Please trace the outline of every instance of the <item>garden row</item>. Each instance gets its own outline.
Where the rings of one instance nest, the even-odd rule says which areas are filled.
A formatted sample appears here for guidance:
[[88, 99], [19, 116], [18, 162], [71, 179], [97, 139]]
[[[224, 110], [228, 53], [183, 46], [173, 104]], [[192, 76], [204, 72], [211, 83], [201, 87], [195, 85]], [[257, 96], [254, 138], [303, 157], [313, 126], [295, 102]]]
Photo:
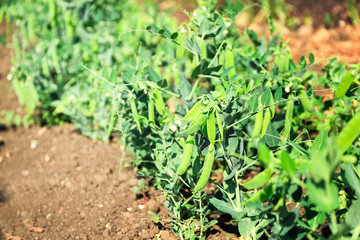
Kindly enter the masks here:
[[[225, 213], [231, 215], [233, 224], [238, 226], [239, 234], [248, 239], [257, 239], [263, 236], [275, 239], [358, 239], [360, 232], [360, 220], [356, 210], [360, 207], [360, 147], [359, 76], [360, 64], [347, 65], [332, 58], [320, 74], [308, 69], [316, 62], [312, 54], [295, 63], [285, 43], [269, 20], [270, 38], [259, 38], [253, 31], [239, 32], [233, 20], [244, 7], [226, 0], [221, 11], [216, 10], [216, 1], [199, 1], [200, 7], [191, 13], [186, 12], [191, 20], [178, 26], [172, 17], [160, 12], [149, 2], [142, 7], [134, 1], [103, 0], [99, 1], [41, 1], [20, 0], [1, 3], [0, 16], [5, 13], [10, 35], [11, 23], [15, 23], [16, 31], [12, 34], [14, 51], [12, 71], [9, 76], [20, 103], [31, 114], [22, 120], [17, 117], [17, 123], [33, 121], [48, 125], [72, 121], [80, 132], [92, 138], [106, 141], [115, 135], [121, 135], [121, 143], [134, 156], [133, 167], [141, 175], [150, 179], [166, 198], [165, 204], [169, 211], [173, 232], [183, 239], [205, 239], [209, 228], [218, 222], [207, 217], [214, 213]], [[320, 226], [331, 229], [328, 237], [319, 231]], [[249, 180], [244, 180], [251, 169], [258, 173]], [[162, 220], [154, 213], [150, 213], [156, 222]], [[324, 91], [335, 94], [324, 98]]]

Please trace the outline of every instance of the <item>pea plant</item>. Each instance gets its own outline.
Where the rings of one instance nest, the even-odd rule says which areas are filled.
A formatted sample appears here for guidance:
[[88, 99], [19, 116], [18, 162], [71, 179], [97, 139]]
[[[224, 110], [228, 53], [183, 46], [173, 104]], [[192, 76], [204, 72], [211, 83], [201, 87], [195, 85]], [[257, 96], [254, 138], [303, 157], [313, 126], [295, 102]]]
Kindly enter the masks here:
[[[359, 183], [357, 152], [354, 143], [360, 131], [356, 124], [358, 117], [357, 89], [359, 65], [352, 66], [348, 72], [345, 67], [336, 69], [336, 64], [326, 66], [322, 76], [308, 70], [315, 61], [312, 53], [307, 60], [304, 56], [297, 64], [293, 61], [289, 51], [279, 35], [275, 34], [267, 41], [259, 38], [250, 30], [244, 35], [237, 35], [231, 25], [231, 20], [208, 5], [193, 12], [190, 22], [181, 26], [180, 31], [172, 33], [163, 27], [152, 25], [146, 28], [151, 33], [173, 43], [173, 51], [163, 58], [165, 62], [173, 62], [175, 57], [177, 66], [167, 64], [158, 72], [151, 70], [150, 63], [143, 69], [135, 67], [144, 76], [133, 87], [137, 97], [132, 95], [127, 98], [133, 120], [132, 129], [144, 137], [141, 145], [137, 136], [136, 144], [127, 143], [130, 148], [141, 149], [139, 174], [154, 179], [154, 185], [163, 192], [172, 221], [173, 231], [183, 239], [205, 238], [207, 229], [217, 222], [208, 217], [211, 213], [220, 212], [230, 214], [241, 235], [250, 239], [257, 239], [263, 236], [282, 239], [325, 238], [330, 237], [319, 234], [318, 229], [325, 224], [330, 230], [332, 239], [358, 238], [359, 226], [355, 216]], [[316, 93], [315, 85], [324, 82], [324, 90], [336, 91], [327, 107]], [[329, 123], [331, 128], [324, 132], [325, 120], [315, 110], [333, 108], [332, 117], [338, 124]], [[338, 101], [349, 102], [346, 114], [337, 110]], [[250, 180], [244, 180], [250, 170], [259, 172]], [[215, 178], [214, 172], [221, 172], [219, 179]], [[327, 77], [332, 73], [337, 79]], [[145, 78], [157, 83], [148, 83]], [[158, 220], [157, 214], [151, 214]], [[165, 73], [161, 80], [161, 72]], [[306, 127], [310, 121], [312, 126]]]

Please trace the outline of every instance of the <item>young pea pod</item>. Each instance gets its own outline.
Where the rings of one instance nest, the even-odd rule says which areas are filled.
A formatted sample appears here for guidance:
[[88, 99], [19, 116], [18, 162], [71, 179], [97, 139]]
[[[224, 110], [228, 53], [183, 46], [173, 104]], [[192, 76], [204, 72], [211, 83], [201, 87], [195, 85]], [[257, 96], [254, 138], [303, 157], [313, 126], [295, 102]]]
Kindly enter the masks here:
[[69, 11], [65, 11], [64, 14], [65, 28], [67, 40], [68, 38], [69, 40], [73, 39], [74, 33], [74, 28], [72, 24], [71, 16], [71, 12]]
[[206, 121], [208, 117], [208, 115], [206, 111], [205, 111], [198, 113], [197, 117], [193, 120], [188, 128], [182, 132], [183, 134], [188, 135], [195, 133], [199, 131]]
[[187, 138], [186, 142], [183, 156], [179, 166], [176, 173], [178, 175], [183, 175], [186, 171], [190, 164], [190, 162], [194, 145], [195, 141], [195, 139], [194, 135], [189, 135]]
[[299, 95], [300, 101], [302, 105], [306, 111], [313, 112], [314, 109], [312, 104], [307, 95], [305, 90], [300, 90]]
[[54, 66], [54, 67], [58, 73], [61, 71], [61, 67], [58, 55], [57, 54], [57, 49], [55, 44], [53, 44], [50, 48], [50, 53], [52, 62]]
[[57, 21], [56, 0], [49, 0], [49, 20], [53, 28], [56, 28], [57, 22]]
[[50, 77], [50, 69], [48, 63], [48, 59], [47, 57], [43, 57], [41, 60], [42, 70], [43, 75], [47, 77]]
[[184, 43], [183, 38], [180, 34], [178, 37], [179, 45], [176, 45], [176, 59], [182, 59], [184, 55], [184, 47], [182, 46]]
[[226, 68], [233, 67], [230, 72], [229, 71], [228, 78], [231, 79], [236, 73], [236, 72], [234, 64], [234, 57], [232, 52], [228, 47], [225, 51], [225, 64]]
[[215, 116], [214, 112], [212, 111], [209, 116], [207, 120], [207, 130], [208, 138], [211, 144], [213, 145], [215, 143], [216, 133]]
[[342, 98], [346, 93], [349, 88], [354, 80], [355, 76], [353, 75], [351, 70], [349, 70], [341, 80], [335, 91], [335, 95], [334, 93], [335, 98]]
[[271, 115], [271, 110], [268, 108], [267, 108], [264, 114], [264, 118], [263, 118], [261, 131], [260, 135], [260, 139], [263, 138], [263, 137], [266, 133], [268, 127], [271, 121], [272, 116]]
[[156, 89], [154, 91], [153, 97], [154, 96], [155, 107], [157, 111], [160, 115], [165, 115], [166, 111], [166, 109], [164, 101], [160, 90]]
[[[254, 138], [258, 137], [261, 131], [262, 124], [263, 120], [263, 111], [261, 111], [255, 114], [255, 121], [253, 129], [252, 136], [250, 137]], [[259, 100], [259, 108], [261, 108], [261, 104]]]
[[270, 105], [269, 107], [271, 114], [271, 118], [272, 118], [274, 117], [276, 112], [276, 108], [274, 103], [274, 99], [271, 93]]
[[220, 140], [223, 141], [223, 128], [219, 114], [217, 110], [216, 109], [215, 115], [216, 113], [216, 117], [218, 128], [219, 128]]
[[202, 171], [199, 179], [194, 189], [194, 191], [202, 191], [206, 185], [206, 184], [208, 181], [209, 180], [213, 165], [215, 154], [215, 152], [214, 145], [210, 143], [208, 153], [206, 154], [204, 163]]
[[201, 100], [197, 102], [184, 117], [183, 120], [186, 121], [193, 121], [198, 115], [205, 107], [205, 106], [202, 102]]
[[290, 94], [289, 97], [286, 107], [286, 112], [285, 121], [284, 132], [283, 130], [282, 135], [286, 138], [288, 138], [290, 135], [291, 126], [293, 113], [294, 102], [292, 94]]
[[155, 113], [154, 109], [155, 105], [154, 107], [154, 102], [152, 98], [151, 97], [148, 101], [148, 120], [151, 122], [155, 122]]
[[140, 134], [142, 134], [142, 132], [140, 122], [138, 118], [139, 117], [135, 102], [134, 97], [132, 93], [131, 92], [129, 97], [130, 99], [130, 104], [132, 113], [138, 130], [139, 130]]
[[349, 147], [350, 147], [355, 139], [359, 136], [360, 132], [360, 111], [355, 114], [342, 130], [337, 137], [336, 143], [337, 145], [343, 154]]

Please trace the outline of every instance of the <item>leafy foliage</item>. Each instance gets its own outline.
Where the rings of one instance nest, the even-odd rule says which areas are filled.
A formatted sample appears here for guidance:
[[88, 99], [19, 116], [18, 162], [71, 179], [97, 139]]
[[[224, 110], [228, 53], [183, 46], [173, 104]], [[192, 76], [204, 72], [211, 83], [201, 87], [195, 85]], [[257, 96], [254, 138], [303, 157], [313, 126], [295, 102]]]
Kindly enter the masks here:
[[[20, 101], [30, 112], [41, 111], [42, 120], [50, 124], [71, 120], [85, 135], [106, 140], [114, 134], [122, 134], [121, 141], [134, 156], [133, 165], [140, 175], [153, 179], [154, 186], [163, 192], [174, 232], [183, 239], [204, 239], [209, 228], [217, 223], [207, 216], [217, 212], [230, 214], [241, 235], [249, 239], [257, 239], [263, 236], [273, 239], [324, 238], [316, 232], [326, 221], [329, 225], [332, 239], [358, 238], [360, 230], [356, 210], [359, 204], [360, 185], [359, 142], [359, 76], [360, 64], [348, 65], [339, 63], [333, 58], [320, 74], [309, 69], [315, 62], [314, 56], [302, 57], [298, 63], [293, 60], [290, 52], [280, 35], [273, 32], [268, 40], [260, 37], [253, 31], [239, 32], [233, 21], [236, 11], [242, 11], [242, 5], [232, 4], [227, 12], [216, 11], [216, 1], [203, 2], [201, 7], [189, 15], [191, 21], [176, 27], [172, 21], [150, 8], [148, 17], [151, 22], [143, 31], [132, 31], [128, 27], [135, 23], [134, 29], [140, 29], [144, 23], [139, 16], [143, 14], [130, 1], [115, 5], [121, 10], [130, 7], [129, 12], [113, 10], [113, 1], [104, 1], [101, 6], [87, 1], [74, 3], [61, 2], [56, 10], [51, 10], [53, 2], [38, 2], [37, 11], [47, 9], [50, 17], [34, 15], [34, 20], [48, 23], [34, 32], [36, 39], [33, 44], [27, 44], [23, 36], [15, 48], [13, 83]], [[20, 19], [21, 36], [31, 35], [28, 19], [12, 10], [18, 5], [8, 5], [6, 17]], [[336, 94], [326, 98], [319, 93], [326, 90]], [[248, 171], [257, 171], [257, 175], [247, 181]], [[31, 99], [25, 99], [24, 88], [30, 92]], [[154, 213], [150, 213], [157, 222], [162, 220]], [[115, 39], [116, 31], [120, 31], [119, 41]], [[214, 171], [222, 174], [215, 180]], [[81, 60], [85, 63], [87, 71], [80, 65]], [[105, 69], [100, 74], [96, 71], [101, 68]]]

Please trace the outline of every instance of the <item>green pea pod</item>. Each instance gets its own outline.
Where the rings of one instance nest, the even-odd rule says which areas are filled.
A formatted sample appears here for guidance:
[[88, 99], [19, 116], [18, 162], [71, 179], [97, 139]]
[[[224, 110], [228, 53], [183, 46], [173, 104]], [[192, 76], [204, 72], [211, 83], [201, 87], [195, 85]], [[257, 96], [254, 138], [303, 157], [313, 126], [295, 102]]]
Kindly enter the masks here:
[[242, 184], [243, 187], [247, 189], [254, 189], [258, 188], [262, 186], [269, 181], [272, 175], [272, 171], [269, 169], [265, 169], [265, 170], [256, 175], [256, 176], [249, 181], [246, 182]]
[[55, 45], [54, 45], [50, 47], [50, 53], [52, 62], [54, 66], [54, 67], [58, 73], [61, 71], [61, 68], [59, 59], [57, 53], [57, 49]]
[[193, 121], [198, 115], [205, 107], [201, 100], [197, 102], [184, 117], [183, 120], [186, 121]]
[[266, 133], [268, 127], [271, 121], [272, 116], [271, 115], [271, 110], [268, 108], [267, 108], [264, 114], [264, 118], [263, 118], [261, 131], [260, 135], [260, 139], [263, 138], [263, 137]]
[[64, 18], [66, 29], [65, 27], [66, 35], [67, 39], [71, 40], [73, 38], [74, 34], [74, 28], [72, 24], [71, 15], [72, 14], [68, 11], [65, 11], [64, 14]]
[[286, 107], [286, 112], [285, 121], [284, 132], [283, 130], [282, 135], [286, 138], [288, 138], [290, 135], [292, 119], [293, 115], [293, 111], [294, 103], [293, 96], [291, 95], [289, 95], [289, 98]]
[[233, 51], [228, 48], [225, 51], [225, 62], [226, 68], [233, 67], [230, 72], [229, 71], [228, 78], [231, 79], [236, 73], [236, 72], [234, 64], [234, 57], [232, 52]]
[[306, 111], [313, 112], [314, 109], [312, 104], [307, 95], [305, 90], [300, 90], [299, 95], [300, 100], [302, 104], [302, 105]]
[[176, 59], [182, 59], [184, 55], [184, 49], [182, 45], [183, 45], [184, 41], [183, 42], [183, 38], [180, 34], [178, 37], [178, 43], [181, 45], [176, 45]]
[[138, 130], [139, 130], [140, 134], [142, 134], [142, 132], [140, 122], [138, 118], [139, 117], [135, 102], [134, 98], [132, 94], [130, 94], [130, 102], [132, 114], [134, 115], [134, 119]]
[[190, 164], [190, 162], [194, 145], [195, 141], [195, 139], [194, 135], [189, 135], [187, 138], [184, 150], [184, 153], [176, 174], [179, 175], [183, 175], [186, 171]]
[[162, 96], [161, 91], [160, 91], [157, 89], [156, 88], [154, 92], [153, 96], [154, 94], [154, 99], [155, 107], [157, 111], [160, 115], [165, 115], [166, 111], [166, 109], [164, 101]]
[[220, 54], [219, 57], [219, 65], [223, 65], [226, 69], [225, 62], [225, 58], [224, 54]]
[[43, 73], [45, 77], [50, 77], [50, 70], [48, 60], [49, 59], [45, 56], [46, 57], [42, 57], [41, 60], [41, 65], [42, 75]]
[[194, 189], [194, 191], [202, 191], [206, 185], [210, 177], [214, 161], [215, 153], [214, 145], [210, 144], [209, 147], [208, 153], [206, 154], [202, 171], [199, 179]]
[[174, 82], [177, 86], [179, 84], [180, 80], [180, 73], [178, 69], [178, 66], [175, 65], [174, 64], [172, 68], [173, 72], [173, 76]]
[[148, 120], [151, 122], [155, 122], [155, 114], [154, 107], [155, 107], [154, 105], [154, 101], [151, 97], [148, 101]]
[[351, 146], [355, 139], [359, 136], [360, 132], [360, 111], [355, 114], [342, 130], [337, 137], [337, 138], [336, 142], [342, 153], [343, 153]]
[[261, 111], [255, 114], [255, 121], [253, 129], [252, 136], [250, 137], [254, 138], [258, 137], [261, 131], [262, 124], [263, 120], [263, 111]]
[[351, 70], [349, 70], [341, 80], [335, 91], [335, 95], [334, 93], [335, 98], [342, 98], [344, 96], [351, 85], [355, 78], [355, 76], [353, 75]]
[[271, 114], [272, 119], [274, 117], [276, 112], [276, 108], [274, 103], [274, 99], [272, 95], [271, 93], [270, 105], [269, 107]]
[[208, 117], [208, 116], [207, 112], [200, 112], [194, 120], [193, 120], [188, 128], [182, 132], [183, 134], [188, 135], [195, 133], [199, 131], [206, 121]]
[[207, 130], [208, 138], [211, 144], [213, 144], [215, 143], [216, 133], [215, 116], [214, 112], [212, 111], [209, 116], [207, 120]]
[[216, 113], [217, 126], [218, 125], [220, 136], [220, 140], [223, 141], [223, 128], [219, 114], [217, 110], [216, 110], [215, 114]]
[[56, 5], [56, 0], [49, 0], [49, 21], [50, 21], [53, 28], [55, 28], [57, 24], [57, 19], [56, 21], [57, 16]]
[[201, 55], [201, 59], [206, 59], [207, 57], [207, 51], [206, 42], [203, 40], [201, 40], [200, 45]]
[[249, 203], [260, 202], [264, 202], [269, 199], [269, 198], [273, 193], [273, 183], [270, 182], [270, 183], [259, 191], [257, 192], [253, 195], [247, 200], [244, 202], [244, 206], [245, 205]]

